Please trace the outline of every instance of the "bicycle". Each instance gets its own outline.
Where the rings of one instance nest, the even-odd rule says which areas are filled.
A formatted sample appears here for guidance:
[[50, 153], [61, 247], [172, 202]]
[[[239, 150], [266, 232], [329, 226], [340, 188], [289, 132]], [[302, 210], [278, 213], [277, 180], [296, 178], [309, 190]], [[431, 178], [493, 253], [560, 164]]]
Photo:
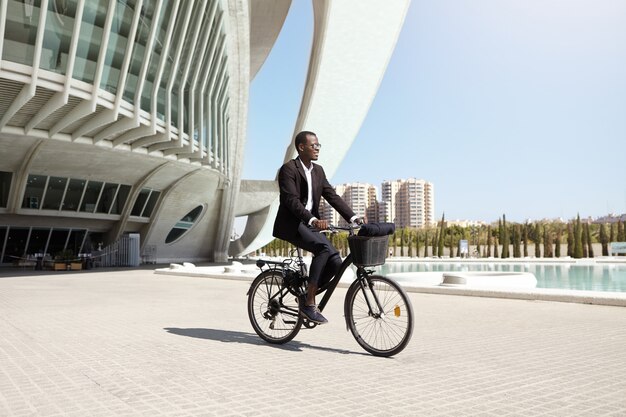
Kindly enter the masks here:
[[[366, 268], [384, 264], [387, 254], [388, 236], [369, 237], [357, 236], [354, 232], [358, 226], [343, 227], [331, 226], [329, 231], [345, 230], [349, 232], [348, 240], [351, 252], [343, 261], [337, 273], [330, 281], [320, 286], [317, 294], [325, 293], [318, 306], [321, 312], [326, 306], [345, 271], [353, 263], [356, 267], [356, 278], [348, 288], [344, 302], [344, 314], [347, 327], [361, 347], [375, 356], [389, 357], [402, 351], [410, 341], [413, 329], [413, 311], [411, 303], [405, 290], [392, 279], [374, 274], [374, 270]], [[310, 321], [300, 314], [299, 307], [304, 300], [307, 289], [307, 268], [300, 248], [296, 248], [284, 261], [257, 260], [256, 264], [261, 270], [260, 274], [254, 279], [248, 291], [248, 315], [255, 332], [264, 340], [273, 344], [283, 344], [292, 340], [303, 326], [308, 329], [316, 328], [317, 324]]]

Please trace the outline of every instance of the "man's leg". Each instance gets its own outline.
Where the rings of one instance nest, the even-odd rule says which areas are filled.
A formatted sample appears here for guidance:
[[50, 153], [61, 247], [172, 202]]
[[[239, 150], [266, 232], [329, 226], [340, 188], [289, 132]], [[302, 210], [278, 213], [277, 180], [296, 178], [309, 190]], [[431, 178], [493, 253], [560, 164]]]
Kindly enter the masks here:
[[[309, 282], [307, 290], [307, 296], [305, 302], [305, 306], [315, 306], [315, 296], [318, 289], [318, 283], [323, 273], [325, 278], [327, 274], [336, 272], [336, 259], [340, 259], [337, 251], [332, 245], [325, 235], [314, 232], [305, 225], [301, 223], [298, 229], [299, 237], [293, 241], [291, 243], [313, 254], [309, 272]], [[327, 264], [330, 259], [331, 261], [329, 266], [327, 271]]]
[[320, 278], [318, 282], [318, 287], [321, 287], [328, 283], [337, 273], [339, 271], [342, 261], [339, 252], [337, 252], [330, 256], [327, 261], [326, 265]]

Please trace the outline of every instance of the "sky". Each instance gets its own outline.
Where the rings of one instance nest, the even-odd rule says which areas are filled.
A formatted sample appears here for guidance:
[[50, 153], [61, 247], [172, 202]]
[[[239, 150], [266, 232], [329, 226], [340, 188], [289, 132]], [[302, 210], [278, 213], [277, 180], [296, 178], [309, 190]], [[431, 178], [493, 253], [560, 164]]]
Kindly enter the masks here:
[[[435, 218], [478, 220], [492, 222], [504, 214], [509, 221], [602, 216], [611, 213], [626, 213], [626, 12], [626, 0], [413, 0], [381, 85], [357, 137], [335, 175], [328, 180], [333, 184], [362, 181], [380, 187], [381, 181], [417, 177], [435, 184]], [[271, 53], [251, 85], [247, 141], [242, 178], [273, 180], [290, 143], [302, 96], [312, 41], [313, 20], [311, 3], [307, 0], [293, 0], [287, 20]], [[364, 164], [375, 154], [376, 163]]]

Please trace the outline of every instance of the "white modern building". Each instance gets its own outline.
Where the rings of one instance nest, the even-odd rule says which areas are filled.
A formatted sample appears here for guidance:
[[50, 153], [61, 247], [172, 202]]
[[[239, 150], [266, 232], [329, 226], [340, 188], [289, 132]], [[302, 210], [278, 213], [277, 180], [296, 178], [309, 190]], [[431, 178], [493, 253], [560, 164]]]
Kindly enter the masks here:
[[[336, 193], [341, 196], [344, 200], [352, 209], [357, 216], [363, 218], [368, 222], [374, 222], [378, 221], [378, 213], [377, 188], [369, 183], [352, 183], [340, 184], [335, 187]], [[320, 202], [320, 214], [324, 220], [328, 220], [332, 224], [346, 226], [346, 222], [323, 198]]]
[[[278, 203], [276, 181], [241, 180], [242, 158], [245, 145], [249, 85], [271, 51], [288, 13], [292, 0], [114, 0], [36, 1], [0, 0], [0, 239], [0, 265], [36, 253], [54, 254], [68, 249], [76, 255], [112, 245], [128, 234], [139, 235], [143, 253], [149, 248], [157, 261], [215, 261], [256, 249], [271, 239], [271, 226]], [[374, 97], [394, 47], [408, 6], [408, 0], [384, 2], [373, 0], [313, 0], [314, 32], [310, 59], [300, 112], [293, 132], [309, 129], [324, 137], [324, 168], [331, 177], [354, 139]], [[236, 216], [248, 216], [246, 230], [236, 242], [229, 239]], [[281, 138], [275, 145], [285, 149], [285, 160], [294, 156], [290, 138]]]
[[380, 213], [382, 218], [395, 223], [397, 227], [407, 227], [420, 228], [435, 224], [434, 211], [434, 184], [421, 179], [410, 178], [390, 181], [384, 181], [381, 186], [382, 192], [382, 201], [381, 206], [385, 213]]

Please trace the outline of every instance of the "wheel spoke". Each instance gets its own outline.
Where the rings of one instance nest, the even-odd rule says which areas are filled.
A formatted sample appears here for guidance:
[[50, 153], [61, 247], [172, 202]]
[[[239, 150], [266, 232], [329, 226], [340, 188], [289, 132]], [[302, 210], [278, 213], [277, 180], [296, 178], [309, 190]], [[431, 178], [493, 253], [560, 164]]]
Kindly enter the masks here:
[[282, 274], [278, 271], [269, 271], [259, 275], [252, 283], [248, 299], [248, 312], [251, 323], [256, 333], [270, 343], [284, 343], [292, 339], [298, 332], [303, 321], [299, 316], [298, 304], [295, 297], [291, 297], [289, 290], [283, 286]]
[[[360, 344], [371, 353], [383, 356], [388, 356], [399, 352], [405, 347], [412, 333], [412, 310], [405, 292], [392, 281], [385, 278], [373, 276], [369, 278], [372, 287], [366, 285], [364, 289], [358, 286], [350, 295], [350, 328]], [[380, 302], [380, 310], [376, 301]]]

